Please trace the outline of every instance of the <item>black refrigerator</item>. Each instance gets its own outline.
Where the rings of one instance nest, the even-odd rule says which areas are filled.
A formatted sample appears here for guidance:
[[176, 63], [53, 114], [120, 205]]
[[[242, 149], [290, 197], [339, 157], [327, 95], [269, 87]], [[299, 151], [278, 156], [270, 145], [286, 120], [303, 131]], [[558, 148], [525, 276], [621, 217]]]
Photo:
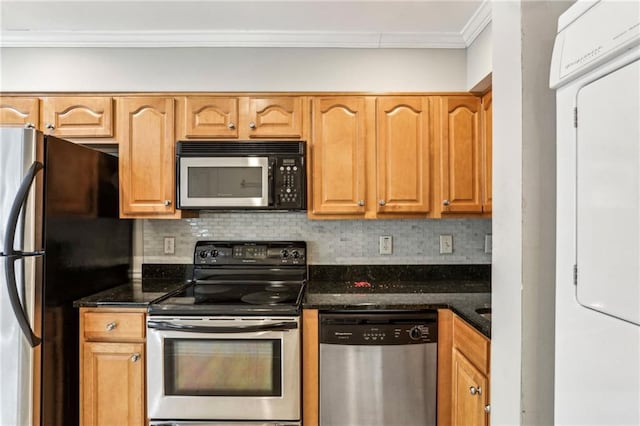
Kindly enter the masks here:
[[34, 422], [47, 426], [79, 424], [79, 318], [72, 301], [97, 292], [128, 282], [132, 253], [132, 222], [119, 219], [118, 161], [115, 156], [44, 134], [34, 129], [0, 128], [0, 425], [30, 425]]

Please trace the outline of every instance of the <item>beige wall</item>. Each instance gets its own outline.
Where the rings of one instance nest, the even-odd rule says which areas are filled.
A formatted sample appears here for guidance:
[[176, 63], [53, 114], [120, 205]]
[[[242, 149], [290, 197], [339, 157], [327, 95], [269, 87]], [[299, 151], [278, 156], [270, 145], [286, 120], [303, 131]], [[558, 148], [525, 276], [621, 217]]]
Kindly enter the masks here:
[[464, 49], [349, 49], [303, 48], [5, 48], [0, 50], [0, 90], [5, 91], [466, 91], [466, 57]]

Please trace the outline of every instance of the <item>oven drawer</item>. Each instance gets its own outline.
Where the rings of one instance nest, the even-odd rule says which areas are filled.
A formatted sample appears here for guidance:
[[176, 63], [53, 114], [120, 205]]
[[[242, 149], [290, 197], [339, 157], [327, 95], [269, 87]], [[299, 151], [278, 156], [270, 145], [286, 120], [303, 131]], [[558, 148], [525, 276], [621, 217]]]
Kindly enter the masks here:
[[145, 339], [145, 332], [146, 328], [144, 312], [123, 312], [121, 309], [116, 312], [104, 312], [104, 308], [99, 311], [85, 311], [82, 318], [83, 324], [83, 336], [86, 341], [139, 341]]

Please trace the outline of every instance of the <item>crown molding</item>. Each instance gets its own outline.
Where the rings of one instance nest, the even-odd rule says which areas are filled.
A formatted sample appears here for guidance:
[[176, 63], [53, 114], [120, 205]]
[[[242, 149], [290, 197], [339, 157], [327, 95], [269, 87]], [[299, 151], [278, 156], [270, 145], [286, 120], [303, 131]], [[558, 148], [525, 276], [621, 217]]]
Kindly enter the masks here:
[[314, 47], [337, 48], [465, 48], [466, 44], [459, 33], [360, 33], [338, 32], [270, 32], [248, 31], [3, 31], [0, 35], [0, 47], [7, 47], [298, 47], [303, 48]]
[[479, 35], [487, 26], [491, 22], [492, 16], [491, 0], [484, 0], [463, 28], [461, 32], [461, 36], [465, 43], [466, 47], [470, 46]]

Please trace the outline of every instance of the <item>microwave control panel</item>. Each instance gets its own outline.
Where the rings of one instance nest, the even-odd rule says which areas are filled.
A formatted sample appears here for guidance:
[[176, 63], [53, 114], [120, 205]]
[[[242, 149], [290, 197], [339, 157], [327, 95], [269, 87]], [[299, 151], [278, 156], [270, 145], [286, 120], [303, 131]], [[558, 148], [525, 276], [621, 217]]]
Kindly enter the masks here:
[[275, 182], [275, 190], [276, 204], [279, 208], [286, 209], [299, 209], [305, 207], [304, 179], [306, 179], [302, 157], [297, 156], [295, 157], [276, 157], [274, 174]]

